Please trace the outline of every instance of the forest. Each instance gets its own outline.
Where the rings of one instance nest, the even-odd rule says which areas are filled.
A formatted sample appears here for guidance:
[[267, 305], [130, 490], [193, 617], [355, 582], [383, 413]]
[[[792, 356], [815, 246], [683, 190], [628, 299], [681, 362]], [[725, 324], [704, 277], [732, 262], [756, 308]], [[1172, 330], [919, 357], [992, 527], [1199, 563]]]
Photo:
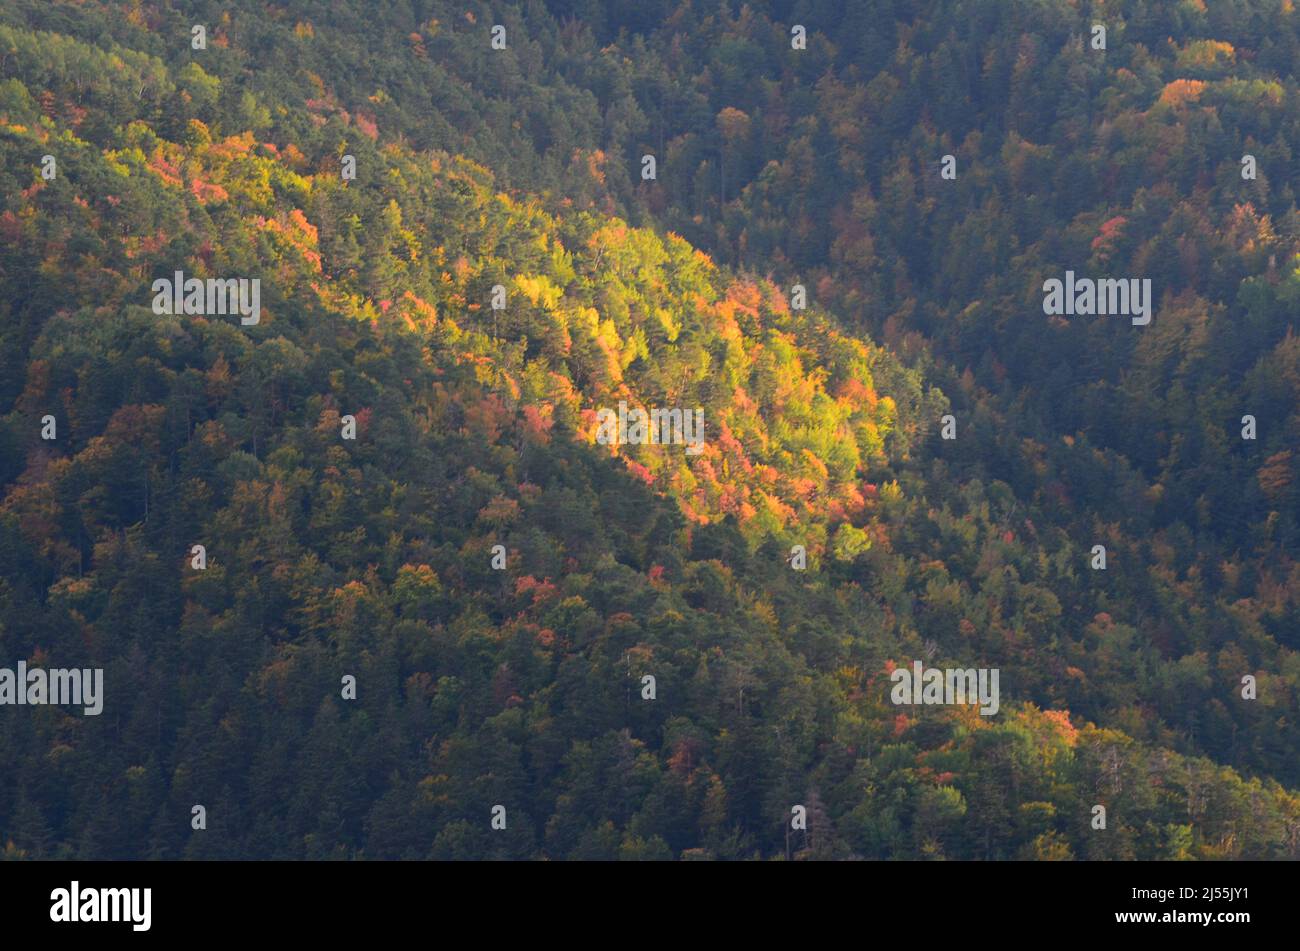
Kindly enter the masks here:
[[[665, 0], [347, 3], [9, 0], [0, 7], [0, 667], [103, 668], [102, 713], [71, 706], [0, 706], [0, 859], [1185, 860], [1300, 858], [1300, 165], [1300, 17], [1291, 0], [881, 0]], [[1001, 706], [897, 705], [890, 676], [918, 664], [1000, 671]], [[1067, 275], [1149, 281], [1150, 319], [1045, 312], [1043, 283]], [[601, 438], [601, 423], [622, 406], [700, 411], [702, 446]], [[229, 285], [229, 308], [173, 306], [187, 278]]]

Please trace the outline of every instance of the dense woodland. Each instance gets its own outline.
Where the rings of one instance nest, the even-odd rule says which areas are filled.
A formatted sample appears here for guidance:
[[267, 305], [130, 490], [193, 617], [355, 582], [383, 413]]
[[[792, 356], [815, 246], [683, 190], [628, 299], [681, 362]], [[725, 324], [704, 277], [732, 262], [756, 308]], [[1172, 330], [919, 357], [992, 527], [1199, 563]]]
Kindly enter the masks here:
[[[1290, 0], [835, 2], [205, 3], [9, 1], [0, 7], [0, 665], [105, 668], [104, 714], [59, 707], [0, 707], [0, 853], [7, 858], [1188, 859], [1300, 857], [1300, 212], [1300, 14]], [[1044, 316], [1041, 283], [1067, 270], [1151, 277], [1157, 298], [1153, 322]], [[888, 672], [912, 663], [1001, 669], [1001, 711], [893, 705]], [[261, 279], [261, 320], [153, 313], [151, 282], [175, 273]], [[597, 444], [596, 412], [617, 403], [704, 408], [707, 448]], [[807, 806], [808, 829], [790, 831], [791, 805]], [[1089, 47], [1092, 23], [1107, 24], [1107, 50]], [[791, 50], [792, 23], [807, 25], [807, 50]], [[807, 286], [809, 308], [791, 308], [792, 284]], [[791, 546], [806, 546], [808, 570], [790, 567]], [[506, 26], [507, 49], [490, 48], [491, 25]], [[642, 180], [642, 155], [657, 156], [657, 180]], [[957, 180], [940, 178], [942, 155], [956, 156]], [[1258, 439], [1241, 439], [1242, 415], [1258, 419]], [[207, 24], [207, 49], [190, 47], [194, 24]], [[207, 570], [192, 569], [191, 545], [206, 546]]]

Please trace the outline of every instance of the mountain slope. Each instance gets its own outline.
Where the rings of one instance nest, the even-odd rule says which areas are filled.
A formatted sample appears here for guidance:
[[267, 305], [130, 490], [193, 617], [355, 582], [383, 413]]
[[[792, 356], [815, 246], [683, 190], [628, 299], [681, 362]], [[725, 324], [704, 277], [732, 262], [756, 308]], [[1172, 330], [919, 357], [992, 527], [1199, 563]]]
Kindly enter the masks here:
[[[6, 658], [105, 668], [110, 693], [99, 719], [44, 708], [2, 720], [0, 758], [19, 780], [0, 793], [0, 835], [16, 856], [672, 857], [702, 849], [711, 856], [1190, 857], [1294, 856], [1300, 809], [1294, 786], [1294, 657], [1269, 631], [1294, 599], [1294, 581], [1201, 592], [1174, 550], [1145, 569], [1089, 573], [1088, 548], [1100, 536], [1125, 566], [1148, 544], [1112, 515], [1077, 511], [1055, 487], [1058, 451], [1030, 444], [1005, 457], [997, 407], [979, 407], [952, 448], [932, 436], [949, 404], [925, 358], [911, 368], [818, 310], [791, 310], [790, 283], [718, 266], [684, 240], [556, 195], [503, 194], [492, 172], [462, 156], [413, 148], [335, 102], [242, 93], [235, 26], [219, 51], [232, 75], [155, 58], [159, 22], [106, 31], [142, 40], [139, 53], [19, 28], [2, 30], [0, 307], [4, 307], [0, 641]], [[929, 664], [1002, 668], [1002, 714], [891, 705], [887, 671], [921, 656]], [[597, 444], [596, 412], [622, 402], [703, 410], [708, 441], [698, 457], [680, 447]], [[175, 273], [261, 280], [261, 321], [154, 314], [152, 281]], [[1121, 482], [1121, 505], [1139, 509], [1148, 488], [1121, 457], [1094, 451], [1095, 479]], [[784, 830], [792, 804], [808, 805], [811, 829], [791, 842]], [[1239, 674], [1259, 671], [1260, 701], [1237, 699]], [[189, 829], [192, 804], [207, 806], [208, 834]], [[1088, 826], [1096, 802], [1112, 816], [1105, 836]], [[809, 571], [789, 567], [791, 545], [808, 548]], [[503, 835], [487, 823], [498, 802], [511, 817]], [[354, 42], [316, 25], [311, 35], [336, 46]], [[343, 154], [357, 157], [357, 180], [341, 180]], [[191, 568], [191, 545], [206, 545], [208, 568]], [[43, 154], [57, 155], [57, 178], [40, 177]], [[340, 697], [345, 674], [357, 676], [357, 700]], [[58, 439], [40, 438], [44, 414], [57, 420]], [[356, 418], [357, 440], [342, 439], [343, 415]], [[641, 699], [645, 675], [656, 677], [656, 700]], [[1264, 775], [1247, 779], [1204, 754]]]

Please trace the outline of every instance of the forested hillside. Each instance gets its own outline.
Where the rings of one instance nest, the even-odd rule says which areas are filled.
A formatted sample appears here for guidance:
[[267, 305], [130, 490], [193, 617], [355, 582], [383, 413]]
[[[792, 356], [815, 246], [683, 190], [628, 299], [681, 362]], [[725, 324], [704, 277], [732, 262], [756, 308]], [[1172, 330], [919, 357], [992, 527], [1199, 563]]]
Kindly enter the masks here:
[[[581, 3], [12, 3], [0, 8], [0, 666], [103, 667], [105, 710], [0, 706], [0, 849], [6, 858], [746, 858], [1300, 858], [1300, 493], [1294, 478], [1300, 434], [1300, 163], [1300, 16], [1289, 2]], [[1045, 316], [1045, 279], [1108, 270], [1152, 279], [1154, 320]], [[889, 674], [912, 664], [1000, 669], [1001, 710], [894, 704]], [[157, 313], [153, 282], [175, 275], [260, 280], [260, 317]], [[703, 448], [603, 443], [598, 414], [618, 405], [702, 409]], [[1106, 50], [1090, 46], [1091, 24], [1107, 25]], [[792, 49], [791, 24], [806, 25], [807, 49]]]

